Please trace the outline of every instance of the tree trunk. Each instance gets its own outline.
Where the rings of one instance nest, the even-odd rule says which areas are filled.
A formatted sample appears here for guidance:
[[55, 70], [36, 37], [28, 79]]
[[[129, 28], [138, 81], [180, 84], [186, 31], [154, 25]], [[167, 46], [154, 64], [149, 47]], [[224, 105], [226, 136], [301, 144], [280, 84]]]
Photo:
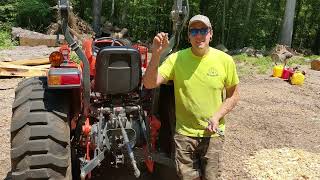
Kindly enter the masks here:
[[[123, 26], [125, 21], [126, 23], [126, 17], [128, 13], [128, 6], [123, 6], [121, 12], [120, 18], [121, 18], [120, 22], [121, 22]], [[124, 3], [124, 4], [128, 4], [130, 3], [125, 0]]]
[[314, 42], [313, 47], [312, 49], [315, 54], [319, 55], [320, 51], [320, 25], [317, 30], [316, 37]]
[[252, 10], [252, 7], [254, 0], [249, 0], [248, 3], [247, 14], [246, 15], [245, 24], [245, 28], [247, 28], [246, 25], [250, 24], [249, 23], [250, 18]]
[[226, 11], [228, 4], [228, 0], [224, 0], [223, 8], [222, 27], [222, 28], [221, 43], [224, 44], [225, 42], [225, 29], [226, 15]]
[[292, 41], [293, 27], [295, 12], [296, 0], [287, 0], [286, 3], [285, 14], [283, 20], [283, 24], [280, 37], [280, 44], [286, 45], [289, 47], [291, 47]]
[[111, 11], [110, 18], [112, 21], [113, 23], [114, 12], [114, 10], [115, 6], [114, 8], [115, 4], [115, 2], [116, 1], [112, 0]]
[[208, 6], [209, 2], [208, 0], [200, 0], [200, 14], [207, 15], [208, 10]]
[[246, 16], [244, 22], [242, 33], [243, 33], [240, 37], [240, 42], [239, 42], [240, 44], [238, 45], [243, 46], [247, 46], [247, 42], [248, 34], [251, 28], [252, 27], [249, 27], [250, 18], [251, 16], [252, 8], [254, 1], [255, 0], [249, 0], [247, 6], [247, 11]]
[[84, 19], [85, 5], [85, 3], [86, 5], [85, 0], [80, 0], [79, 3], [79, 17], [82, 19]]
[[[266, 45], [267, 45], [266, 47], [270, 48], [274, 46], [275, 44], [279, 44], [279, 42], [278, 42], [280, 38], [279, 33], [279, 27], [281, 26], [282, 20], [279, 20], [279, 18], [274, 18], [274, 24], [272, 28], [269, 28], [273, 30], [270, 32], [270, 36], [267, 38]], [[272, 4], [271, 9], [272, 7], [274, 14], [272, 15], [276, 17], [280, 16], [281, 13], [279, 13], [281, 10], [281, 1], [276, 1]], [[277, 38], [277, 39], [275, 38], [276, 36]]]
[[102, 33], [100, 31], [101, 19], [101, 12], [102, 4], [102, 0], [93, 0], [93, 29], [97, 36], [98, 36]]
[[[296, 13], [295, 17], [296, 15], [294, 22], [295, 20], [293, 31], [293, 36], [292, 34], [293, 39], [298, 39], [298, 35], [297, 32], [298, 28], [295, 27], [298, 27], [303, 26], [303, 22], [301, 21], [302, 17], [302, 15], [300, 15], [300, 13], [302, 9], [303, 3], [302, 5], [303, 1], [302, 3], [303, 0], [297, 0], [296, 7]], [[297, 46], [297, 43], [296, 44]]]

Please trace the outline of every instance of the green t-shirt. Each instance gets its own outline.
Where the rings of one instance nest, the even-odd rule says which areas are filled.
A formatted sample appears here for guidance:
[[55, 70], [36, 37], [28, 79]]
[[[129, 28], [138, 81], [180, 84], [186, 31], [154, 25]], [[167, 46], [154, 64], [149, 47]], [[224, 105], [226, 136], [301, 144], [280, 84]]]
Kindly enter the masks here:
[[[159, 68], [160, 75], [167, 80], [173, 80], [174, 86], [176, 113], [176, 132], [183, 135], [195, 137], [201, 137], [218, 136], [218, 135], [205, 130], [208, 124], [205, 120], [211, 117], [216, 112], [217, 112], [222, 104], [222, 92], [224, 88], [233, 86], [239, 83], [239, 79], [236, 71], [236, 67], [232, 57], [223, 52], [213, 48], [210, 48], [209, 52], [203, 57], [198, 57], [193, 54], [190, 47], [188, 48], [172, 54], [167, 58]], [[224, 118], [220, 120], [219, 128], [224, 131], [225, 127], [225, 123]]]

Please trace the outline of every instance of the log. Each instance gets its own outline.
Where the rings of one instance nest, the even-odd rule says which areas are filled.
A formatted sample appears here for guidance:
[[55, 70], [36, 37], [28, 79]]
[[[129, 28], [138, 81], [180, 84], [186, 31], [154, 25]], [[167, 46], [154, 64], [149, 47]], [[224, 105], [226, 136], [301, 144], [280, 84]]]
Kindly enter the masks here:
[[33, 66], [34, 68], [45, 69], [49, 69], [51, 66], [51, 64], [42, 64], [44, 65]]
[[128, 31], [128, 29], [127, 28], [123, 28], [120, 32], [115, 32], [111, 34], [111, 37], [118, 39], [122, 39], [123, 38], [127, 35]]
[[74, 30], [70, 28], [69, 29], [70, 33], [75, 36], [82, 42], [84, 38]]
[[0, 62], [0, 76], [19, 77], [25, 77], [42, 76], [46, 76], [48, 71], [47, 69], [32, 67], [20, 65], [16, 65], [6, 62]]
[[65, 43], [64, 37], [63, 35], [59, 35], [59, 42], [57, 42], [57, 35], [48, 35], [32, 31], [20, 28], [17, 28], [13, 27], [12, 30], [12, 35], [14, 39], [19, 39], [19, 44], [22, 46], [34, 46], [45, 45], [49, 47], [55, 47], [59, 46], [59, 43]]
[[273, 61], [277, 64], [277, 62], [283, 63], [284, 65], [284, 67], [287, 63], [288, 59], [292, 57], [293, 55], [293, 53], [289, 51], [289, 48], [287, 46], [279, 44], [277, 44], [275, 48], [272, 50], [271, 57]]
[[[19, 42], [20, 46], [36, 46], [45, 45], [49, 47], [55, 47], [59, 46], [59, 43], [57, 43], [57, 37], [53, 35], [49, 36], [40, 38], [26, 37], [19, 37]], [[58, 40], [61, 41], [61, 40], [62, 39]]]
[[277, 60], [283, 61], [292, 57], [293, 55], [289, 52], [283, 52], [285, 53], [280, 53], [272, 54], [272, 57], [276, 57]]
[[287, 51], [285, 52], [273, 53], [271, 56], [272, 59], [275, 63], [280, 62], [284, 64], [284, 67], [287, 63], [288, 59], [292, 57], [293, 56], [292, 53], [291, 53]]
[[311, 63], [311, 69], [315, 70], [320, 71], [320, 60], [313, 60]]
[[50, 62], [49, 63], [49, 59], [47, 56], [46, 58], [42, 58], [28, 59], [22, 60], [10, 61], [10, 64], [20, 65], [33, 66], [40, 65], [49, 64]]

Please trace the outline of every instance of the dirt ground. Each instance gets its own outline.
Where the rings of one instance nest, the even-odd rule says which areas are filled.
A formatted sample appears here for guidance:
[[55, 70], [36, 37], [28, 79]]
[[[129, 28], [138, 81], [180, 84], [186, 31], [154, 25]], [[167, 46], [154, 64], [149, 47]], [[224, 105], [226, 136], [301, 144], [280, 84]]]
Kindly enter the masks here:
[[[240, 91], [241, 99], [237, 106], [227, 118], [226, 132], [224, 149], [221, 161], [222, 179], [320, 179], [320, 71], [313, 71], [308, 67], [304, 67], [307, 73], [304, 86], [294, 86], [283, 80], [265, 75], [246, 76], [240, 78]], [[11, 108], [14, 97], [14, 90], [18, 83], [23, 78], [0, 78], [0, 113], [1, 117], [0, 130], [0, 179], [5, 179], [10, 171], [10, 130]], [[0, 61], [4, 59], [10, 59], [15, 60], [14, 52], [5, 54], [0, 50]], [[124, 172], [123, 170], [115, 170], [120, 174]], [[170, 170], [166, 172], [174, 173], [174, 171]]]

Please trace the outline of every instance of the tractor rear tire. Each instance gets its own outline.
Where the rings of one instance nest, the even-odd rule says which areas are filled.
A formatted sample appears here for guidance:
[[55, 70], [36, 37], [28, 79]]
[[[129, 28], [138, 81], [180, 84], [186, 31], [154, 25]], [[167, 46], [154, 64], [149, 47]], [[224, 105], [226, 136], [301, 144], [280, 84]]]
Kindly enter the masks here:
[[12, 178], [17, 180], [24, 179], [64, 179], [68, 180], [72, 179], [71, 168], [72, 170], [71, 160], [70, 139], [69, 112], [71, 103], [70, 98], [70, 90], [55, 90], [47, 89], [47, 81], [46, 77], [36, 77], [27, 79], [20, 83], [15, 92], [15, 99], [12, 107], [11, 136], [11, 154]]

